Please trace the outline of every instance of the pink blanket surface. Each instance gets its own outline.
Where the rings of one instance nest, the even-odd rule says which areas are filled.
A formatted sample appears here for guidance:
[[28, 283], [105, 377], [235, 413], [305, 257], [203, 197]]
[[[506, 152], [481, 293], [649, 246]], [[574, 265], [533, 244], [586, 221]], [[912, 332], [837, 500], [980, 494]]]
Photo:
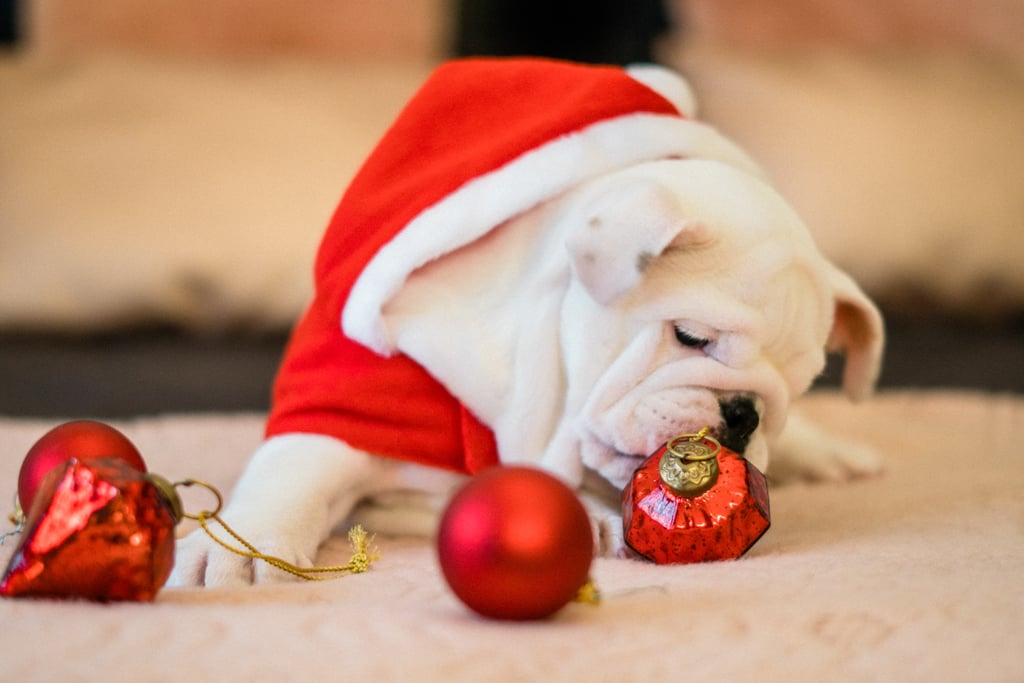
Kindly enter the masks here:
[[[1019, 681], [1024, 673], [1024, 457], [1024, 400], [1021, 396], [909, 391], [888, 393], [856, 408], [830, 392], [813, 393], [800, 408], [837, 433], [862, 439], [885, 452], [887, 471], [878, 478], [847, 483], [805, 483], [772, 488], [772, 528], [748, 554], [737, 561], [681, 566], [657, 566], [633, 560], [598, 559], [592, 573], [605, 598], [599, 606], [572, 604], [547, 621], [521, 623], [492, 622], [469, 613], [445, 587], [429, 539], [377, 537], [381, 558], [368, 572], [320, 583], [295, 582], [233, 590], [164, 589], [153, 604], [96, 604], [78, 601], [0, 599], [0, 679], [14, 681], [330, 680], [549, 681], [710, 680], [829, 681]], [[200, 477], [228, 491], [262, 433], [262, 415], [172, 415], [117, 423], [139, 447], [152, 470], [172, 479]], [[13, 497], [19, 465], [31, 443], [57, 422], [0, 418], [0, 498]], [[350, 552], [343, 529], [322, 548], [320, 563], [345, 562]], [[185, 507], [207, 506], [199, 491], [187, 490]], [[0, 560], [5, 566], [14, 544], [10, 538], [0, 549]]]

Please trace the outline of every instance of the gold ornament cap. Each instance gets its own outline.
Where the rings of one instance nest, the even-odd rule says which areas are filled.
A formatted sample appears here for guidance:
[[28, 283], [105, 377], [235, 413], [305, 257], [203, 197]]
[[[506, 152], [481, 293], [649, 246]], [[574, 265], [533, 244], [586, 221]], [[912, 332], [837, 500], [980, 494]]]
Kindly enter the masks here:
[[167, 479], [157, 474], [151, 473], [146, 473], [145, 478], [154, 486], [165, 503], [168, 507], [176, 525], [182, 520], [184, 513], [182, 502], [175, 489], [175, 485], [170, 483]]
[[720, 443], [712, 437], [707, 436], [708, 427], [695, 434], [680, 435], [669, 441], [659, 462], [659, 475], [664, 484], [676, 494], [688, 498], [697, 497], [713, 487], [719, 477], [719, 470], [717, 457], [721, 449]]

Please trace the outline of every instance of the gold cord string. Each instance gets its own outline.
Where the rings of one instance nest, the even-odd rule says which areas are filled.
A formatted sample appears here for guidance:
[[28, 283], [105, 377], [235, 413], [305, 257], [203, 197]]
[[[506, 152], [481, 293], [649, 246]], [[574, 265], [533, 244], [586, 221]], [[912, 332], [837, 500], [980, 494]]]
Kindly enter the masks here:
[[24, 512], [18, 500], [17, 494], [14, 495], [14, 510], [7, 517], [8, 521], [15, 525], [14, 529], [6, 532], [0, 533], [0, 546], [2, 546], [8, 537], [18, 535], [23, 531], [26, 520]]
[[[219, 515], [222, 504], [221, 493], [213, 486], [200, 480], [189, 479], [174, 483], [173, 487], [198, 485], [212, 492], [218, 501], [214, 511], [204, 510], [195, 515], [182, 512], [182, 516], [196, 520], [205, 533], [215, 542], [229, 551], [242, 556], [263, 561], [278, 569], [305, 580], [315, 581], [327, 579], [329, 574], [361, 573], [368, 570], [371, 563], [379, 559], [379, 555], [372, 546], [373, 536], [367, 534], [363, 528], [358, 525], [349, 530], [348, 538], [354, 552], [346, 565], [306, 568], [297, 566], [281, 558], [265, 554], [261, 552], [229, 526]], [[209, 523], [210, 519], [214, 521], [232, 538], [242, 547], [231, 544], [215, 534]]]
[[[353, 554], [348, 563], [344, 565], [305, 568], [297, 566], [280, 558], [262, 553], [238, 534], [220, 516], [203, 511], [196, 516], [201, 527], [209, 537], [224, 548], [239, 555], [263, 561], [294, 576], [307, 580], [323, 580], [329, 578], [326, 574], [361, 573], [367, 571], [371, 563], [379, 559], [379, 555], [370, 548], [373, 539], [358, 525], [349, 530], [349, 540], [353, 550]], [[215, 521], [233, 538], [242, 546], [241, 548], [231, 545], [215, 534], [207, 522], [211, 519]]]

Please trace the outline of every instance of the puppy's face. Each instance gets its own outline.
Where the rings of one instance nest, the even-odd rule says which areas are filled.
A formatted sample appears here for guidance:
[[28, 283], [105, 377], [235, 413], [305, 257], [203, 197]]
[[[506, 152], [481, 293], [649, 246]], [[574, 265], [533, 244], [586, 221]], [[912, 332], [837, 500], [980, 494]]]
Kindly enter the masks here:
[[[654, 162], [615, 174], [587, 188], [571, 218], [574, 224], [568, 244], [574, 273], [562, 312], [561, 325], [567, 381], [567, 407], [577, 415], [576, 429], [582, 461], [617, 486], [623, 486], [642, 459], [672, 437], [708, 426], [722, 444], [746, 456], [759, 468], [767, 467], [769, 442], [782, 429], [791, 399], [804, 392], [823, 366], [828, 339], [846, 340], [846, 352], [855, 354], [848, 389], [860, 392], [873, 383], [881, 340], [877, 310], [851, 283], [819, 254], [797, 216], [775, 192], [758, 179], [715, 162], [679, 161]], [[859, 333], [835, 328], [837, 324], [859, 328]]]
[[791, 399], [804, 392], [823, 366], [826, 346], [847, 351], [845, 386], [854, 396], [870, 391], [881, 353], [881, 319], [856, 285], [821, 256], [801, 222], [784, 201], [762, 181], [717, 161], [669, 160], [638, 165], [589, 182], [520, 215], [464, 248], [426, 264], [413, 273], [383, 311], [386, 328], [397, 349], [417, 360], [494, 431], [503, 461], [537, 462], [577, 482], [585, 465], [622, 487], [639, 462], [672, 437], [709, 426], [722, 443], [766, 468], [770, 440], [781, 431]]

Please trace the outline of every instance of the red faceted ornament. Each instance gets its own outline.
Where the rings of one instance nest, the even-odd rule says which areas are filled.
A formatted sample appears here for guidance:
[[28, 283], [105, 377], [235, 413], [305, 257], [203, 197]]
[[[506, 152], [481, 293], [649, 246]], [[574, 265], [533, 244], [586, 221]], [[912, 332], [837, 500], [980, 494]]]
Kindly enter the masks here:
[[641, 555], [659, 564], [697, 562], [737, 558], [746, 552], [770, 527], [770, 514], [766, 479], [762, 473], [741, 456], [723, 447], [714, 439], [701, 435], [685, 435], [672, 440], [663, 446], [638, 468], [623, 493], [624, 536], [628, 546]]
[[139, 452], [129, 439], [116, 429], [101, 422], [81, 420], [64, 423], [54, 428], [41, 437], [29, 450], [20, 469], [18, 483], [18, 499], [23, 510], [27, 511], [31, 508], [36, 492], [47, 472], [73, 458], [83, 461], [94, 458], [109, 457], [119, 458], [142, 473], [147, 469]]
[[0, 596], [83, 598], [103, 601], [122, 600], [148, 601], [153, 599], [170, 574], [174, 560], [174, 528], [181, 515], [180, 504], [171, 485], [158, 477], [146, 474], [119, 458], [95, 458], [84, 461], [73, 459], [52, 470], [44, 477], [28, 512], [20, 542], [0, 583]]
[[477, 613], [490, 618], [513, 620], [540, 619], [551, 615], [570, 602], [587, 583], [594, 550], [593, 536], [588, 515], [574, 492], [557, 478], [539, 469], [521, 466], [492, 467], [480, 473], [455, 494], [443, 515], [438, 532], [438, 553], [443, 575], [456, 596]]

